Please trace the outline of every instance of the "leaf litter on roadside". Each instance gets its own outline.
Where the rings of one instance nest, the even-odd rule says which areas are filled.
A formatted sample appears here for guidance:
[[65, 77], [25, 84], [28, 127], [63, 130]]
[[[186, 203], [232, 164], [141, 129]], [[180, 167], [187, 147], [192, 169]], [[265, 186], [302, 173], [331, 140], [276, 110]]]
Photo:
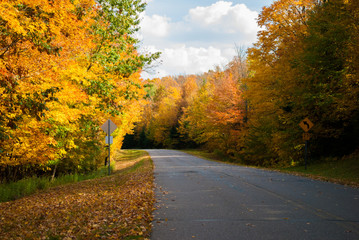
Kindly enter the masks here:
[[0, 230], [2, 239], [134, 239], [145, 239], [149, 237], [151, 229], [152, 214], [154, 201], [152, 164], [149, 159], [144, 159], [128, 170], [106, 177], [58, 187], [11, 202], [0, 203]]

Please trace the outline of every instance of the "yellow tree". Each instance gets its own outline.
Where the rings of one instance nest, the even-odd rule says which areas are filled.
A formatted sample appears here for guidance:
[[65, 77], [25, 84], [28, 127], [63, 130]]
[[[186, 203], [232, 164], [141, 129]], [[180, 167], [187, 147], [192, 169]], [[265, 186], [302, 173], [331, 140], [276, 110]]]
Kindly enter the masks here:
[[176, 144], [175, 140], [170, 137], [176, 127], [179, 114], [180, 110], [181, 94], [178, 84], [174, 81], [172, 77], [165, 77], [165, 78], [157, 80], [156, 84], [156, 90], [152, 99], [152, 101], [148, 107], [147, 112], [147, 122], [145, 126], [147, 138], [152, 141], [159, 146], [171, 147]]
[[213, 84], [207, 81], [202, 84], [190, 103], [183, 110], [183, 114], [179, 121], [179, 131], [182, 136], [189, 139], [197, 144], [205, 144], [218, 135], [219, 134], [211, 129], [210, 119], [208, 117], [208, 107], [213, 97]]
[[282, 161], [284, 164], [290, 162], [293, 157], [297, 157], [293, 153], [300, 146], [299, 131], [297, 125], [303, 113], [293, 113], [293, 98], [297, 89], [297, 84], [296, 77], [301, 74], [299, 70], [293, 68], [294, 63], [294, 57], [301, 52], [302, 46], [302, 39], [307, 33], [307, 24], [308, 12], [314, 6], [316, 1], [312, 0], [299, 1], [293, 0], [280, 0], [275, 2], [269, 7], [265, 7], [261, 13], [258, 20], [259, 25], [263, 28], [258, 35], [258, 41], [253, 48], [249, 49], [248, 54], [248, 59], [251, 76], [244, 81], [248, 88], [245, 98], [249, 100], [250, 107], [249, 116], [250, 131], [246, 140], [247, 146], [245, 151], [249, 156], [256, 155], [255, 159], [248, 157], [249, 160], [256, 164], [274, 164]]
[[[52, 127], [52, 123], [46, 120], [51, 116], [46, 114], [57, 108], [56, 103], [61, 100], [56, 96], [61, 92], [72, 91], [64, 87], [77, 84], [68, 83], [64, 85], [60, 80], [65, 69], [75, 61], [73, 57], [82, 52], [87, 47], [85, 34], [89, 19], [79, 20], [76, 9], [85, 13], [91, 11], [92, 1], [78, 1], [74, 3], [68, 1], [52, 3], [48, 1], [1, 1], [0, 6], [1, 49], [0, 58], [1, 84], [0, 85], [2, 94], [1, 101], [3, 113], [1, 119], [1, 140], [0, 150], [2, 166], [16, 166], [28, 164], [45, 164], [48, 160], [55, 159], [61, 153], [56, 150], [57, 140], [48, 132]], [[71, 97], [72, 101], [81, 101], [83, 94], [77, 94]], [[76, 115], [71, 117], [76, 119]]]
[[[145, 5], [135, 0], [128, 4], [123, 2], [83, 0], [71, 1], [23, 0], [5, 1], [0, 2], [0, 29], [1, 33], [0, 70], [1, 75], [0, 90], [0, 108], [3, 113], [0, 118], [0, 168], [6, 172], [3, 176], [12, 174], [19, 170], [32, 169], [28, 166], [57, 166], [60, 162], [63, 171], [81, 170], [86, 171], [97, 167], [104, 149], [103, 140], [98, 127], [110, 116], [121, 125], [117, 134], [121, 143], [122, 135], [129, 131], [140, 111], [137, 103], [144, 95], [139, 73], [143, 65], [151, 62], [157, 55], [144, 56], [136, 52], [136, 40], [130, 36], [137, 30], [139, 12], [143, 10]], [[115, 13], [114, 9], [121, 10]]]

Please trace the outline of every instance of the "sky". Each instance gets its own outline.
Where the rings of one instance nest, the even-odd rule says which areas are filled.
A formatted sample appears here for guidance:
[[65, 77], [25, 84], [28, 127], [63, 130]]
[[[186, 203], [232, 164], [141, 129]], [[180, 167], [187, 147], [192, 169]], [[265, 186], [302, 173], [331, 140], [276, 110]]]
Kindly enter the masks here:
[[246, 49], [256, 42], [258, 27], [256, 20], [263, 6], [270, 6], [274, 0], [241, 0], [227, 1], [205, 0], [147, 0], [147, 7], [145, 12], [141, 14], [141, 19], [140, 30], [137, 37], [141, 40], [140, 50], [142, 53], [155, 52], [162, 52], [161, 57], [156, 64], [142, 73], [143, 79], [168, 76], [195, 74], [201, 74], [217, 67], [223, 67], [232, 60], [236, 53], [236, 47]]

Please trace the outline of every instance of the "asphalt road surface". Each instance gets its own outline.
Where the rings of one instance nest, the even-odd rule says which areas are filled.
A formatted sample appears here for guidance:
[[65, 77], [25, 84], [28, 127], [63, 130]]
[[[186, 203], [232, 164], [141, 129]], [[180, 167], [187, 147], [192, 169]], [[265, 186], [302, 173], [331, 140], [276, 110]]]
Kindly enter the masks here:
[[178, 151], [166, 150], [148, 150], [155, 164], [155, 176], [157, 208], [154, 213], [152, 240], [175, 240], [198, 239], [206, 240], [239, 239], [248, 239], [252, 240], [261, 239], [287, 239], [291, 240], [300, 239], [322, 239], [326, 240], [359, 239], [359, 189], [304, 178], [276, 172], [231, 165], [204, 160]]

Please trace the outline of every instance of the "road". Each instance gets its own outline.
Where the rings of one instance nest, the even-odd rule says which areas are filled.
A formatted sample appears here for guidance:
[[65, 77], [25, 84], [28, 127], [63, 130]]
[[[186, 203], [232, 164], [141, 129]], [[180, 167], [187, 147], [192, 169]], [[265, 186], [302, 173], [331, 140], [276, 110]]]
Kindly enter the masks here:
[[155, 176], [157, 208], [154, 213], [152, 240], [175, 240], [198, 239], [208, 240], [237, 239], [248, 239], [252, 240], [261, 239], [323, 239], [327, 240], [354, 239], [359, 240], [359, 189], [304, 178], [276, 172], [221, 163], [204, 160], [178, 151], [166, 150], [148, 150], [155, 164]]

